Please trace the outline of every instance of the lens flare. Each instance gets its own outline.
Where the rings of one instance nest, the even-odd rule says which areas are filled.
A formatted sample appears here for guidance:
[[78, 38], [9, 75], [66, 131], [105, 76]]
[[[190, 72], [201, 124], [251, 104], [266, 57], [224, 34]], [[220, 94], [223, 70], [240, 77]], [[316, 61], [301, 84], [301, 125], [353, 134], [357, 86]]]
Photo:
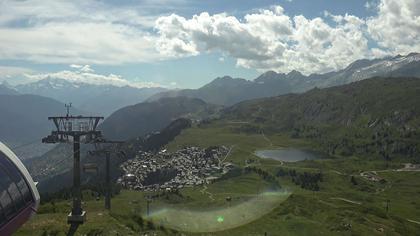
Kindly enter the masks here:
[[219, 209], [209, 209], [201, 211], [172, 208], [166, 208], [155, 211], [149, 217], [145, 216], [148, 219], [167, 228], [170, 228], [185, 232], [194, 232], [198, 233], [213, 232], [231, 229], [247, 224], [260, 218], [270, 212], [290, 196], [291, 192], [287, 191], [282, 191], [278, 192], [266, 192], [255, 196], [249, 200], [233, 205], [227, 208]]

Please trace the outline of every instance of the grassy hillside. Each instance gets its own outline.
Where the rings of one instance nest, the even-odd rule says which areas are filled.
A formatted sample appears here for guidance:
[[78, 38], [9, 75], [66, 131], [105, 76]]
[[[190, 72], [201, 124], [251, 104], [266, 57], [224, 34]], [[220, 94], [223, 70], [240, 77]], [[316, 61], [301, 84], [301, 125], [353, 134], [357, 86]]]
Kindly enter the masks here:
[[181, 117], [196, 119], [206, 117], [216, 112], [219, 107], [208, 104], [199, 99], [188, 98], [184, 97], [178, 97], [176, 98], [164, 98], [157, 101], [140, 103], [132, 106], [125, 107], [115, 112], [102, 123], [99, 128], [102, 130], [106, 137], [110, 139], [125, 140], [143, 136], [149, 133], [158, 131], [169, 125], [172, 121]]
[[375, 78], [343, 86], [324, 89], [314, 89], [303, 94], [293, 94], [244, 102], [229, 108], [224, 113], [224, 119], [228, 120], [245, 122], [237, 131], [258, 133], [262, 131], [269, 133], [286, 133], [295, 138], [305, 138], [317, 143], [320, 149], [331, 154], [349, 155], [354, 154], [371, 154], [386, 158], [401, 157], [414, 159], [418, 158], [420, 149], [420, 79], [414, 78]]

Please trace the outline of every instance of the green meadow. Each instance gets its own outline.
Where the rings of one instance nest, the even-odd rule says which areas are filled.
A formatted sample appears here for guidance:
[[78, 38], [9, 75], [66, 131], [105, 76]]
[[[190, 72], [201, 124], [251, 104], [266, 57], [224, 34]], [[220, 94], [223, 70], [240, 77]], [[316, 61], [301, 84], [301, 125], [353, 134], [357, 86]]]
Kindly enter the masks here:
[[[292, 139], [287, 136], [279, 135], [250, 134], [237, 132], [234, 128], [239, 124], [217, 122], [210, 124], [185, 130], [166, 147], [170, 152], [182, 147], [191, 145], [205, 147], [216, 145], [224, 145], [232, 149], [225, 161], [235, 163], [241, 171], [208, 185], [182, 189], [176, 193], [148, 193], [123, 190], [112, 199], [112, 211], [104, 210], [103, 199], [95, 199], [90, 192], [84, 192], [84, 207], [88, 213], [88, 222], [78, 228], [76, 235], [223, 235], [229, 236], [258, 235], [416, 235], [420, 230], [420, 172], [403, 172], [394, 170], [401, 167], [403, 160], [395, 160], [390, 164], [376, 158], [354, 156], [348, 157], [320, 155], [321, 159], [291, 163], [259, 158], [254, 154], [256, 150], [290, 147], [318, 151], [316, 144], [300, 139]], [[66, 217], [70, 208], [70, 200], [62, 200], [42, 204], [38, 214], [18, 231], [15, 235], [65, 235], [69, 227], [66, 223]], [[288, 174], [280, 174], [295, 172], [300, 175], [321, 173], [323, 179], [318, 182], [319, 192], [309, 189]], [[361, 176], [366, 171], [375, 171], [380, 181], [371, 181]], [[148, 215], [146, 196], [153, 196]], [[247, 167], [260, 172], [246, 171]]]

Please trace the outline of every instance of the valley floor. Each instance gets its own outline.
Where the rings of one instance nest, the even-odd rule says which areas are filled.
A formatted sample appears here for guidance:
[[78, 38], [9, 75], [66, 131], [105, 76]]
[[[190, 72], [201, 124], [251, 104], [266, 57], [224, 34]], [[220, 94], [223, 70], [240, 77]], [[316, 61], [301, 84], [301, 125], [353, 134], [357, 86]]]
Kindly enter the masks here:
[[[231, 236], [262, 235], [415, 235], [420, 231], [420, 171], [392, 171], [403, 167], [403, 161], [394, 160], [390, 165], [381, 160], [358, 157], [327, 157], [322, 159], [292, 163], [285, 163], [267, 159], [260, 159], [254, 155], [256, 150], [281, 147], [289, 147], [316, 150], [316, 147], [306, 141], [278, 135], [236, 133], [232, 131], [237, 124], [232, 123], [226, 124], [216, 123], [207, 126], [190, 128], [186, 130], [166, 147], [171, 151], [189, 145], [205, 147], [216, 145], [224, 145], [232, 148], [226, 160], [240, 166], [243, 170], [235, 175], [229, 176], [210, 185], [183, 189], [177, 193], [156, 194], [132, 191], [123, 191], [112, 199], [113, 208], [110, 212], [103, 209], [103, 199], [97, 201], [89, 192], [85, 192], [84, 207], [88, 213], [88, 222], [77, 230], [76, 235], [225, 235]], [[64, 235], [67, 231], [66, 216], [70, 207], [70, 201], [63, 200], [42, 205], [38, 214], [15, 234], [18, 235]], [[311, 176], [320, 172], [322, 176], [321, 181], [306, 186], [305, 181], [297, 182], [295, 176]], [[286, 194], [261, 200], [261, 195], [263, 193], [281, 192]], [[156, 195], [150, 205], [150, 217], [147, 217], [147, 203], [145, 195]], [[245, 220], [236, 219], [232, 222], [232, 218], [244, 217]], [[261, 211], [253, 210], [260, 205]], [[248, 217], [247, 213], [253, 215], [258, 217]], [[216, 229], [222, 231], [208, 232]], [[371, 173], [366, 176], [361, 173]]]

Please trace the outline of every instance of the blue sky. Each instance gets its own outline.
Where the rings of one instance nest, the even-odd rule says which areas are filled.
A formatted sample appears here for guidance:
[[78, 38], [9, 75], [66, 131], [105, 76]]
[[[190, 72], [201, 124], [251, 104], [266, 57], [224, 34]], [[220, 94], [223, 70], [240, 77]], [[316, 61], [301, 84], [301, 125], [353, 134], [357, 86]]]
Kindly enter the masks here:
[[197, 88], [220, 76], [228, 75], [252, 80], [264, 71], [273, 70], [284, 73], [297, 70], [305, 74], [325, 72], [342, 69], [354, 60], [365, 58], [373, 58], [419, 51], [420, 9], [414, 0], [261, 0], [257, 1], [245, 0], [228, 1], [216, 0], [195, 1], [191, 0], [71, 1], [36, 0], [17, 1], [4, 0], [0, 2], [0, 81], [7, 81], [12, 84], [30, 82], [49, 77], [75, 80], [89, 83], [93, 81], [119, 85], [146, 86], [164, 86], [170, 88]]

